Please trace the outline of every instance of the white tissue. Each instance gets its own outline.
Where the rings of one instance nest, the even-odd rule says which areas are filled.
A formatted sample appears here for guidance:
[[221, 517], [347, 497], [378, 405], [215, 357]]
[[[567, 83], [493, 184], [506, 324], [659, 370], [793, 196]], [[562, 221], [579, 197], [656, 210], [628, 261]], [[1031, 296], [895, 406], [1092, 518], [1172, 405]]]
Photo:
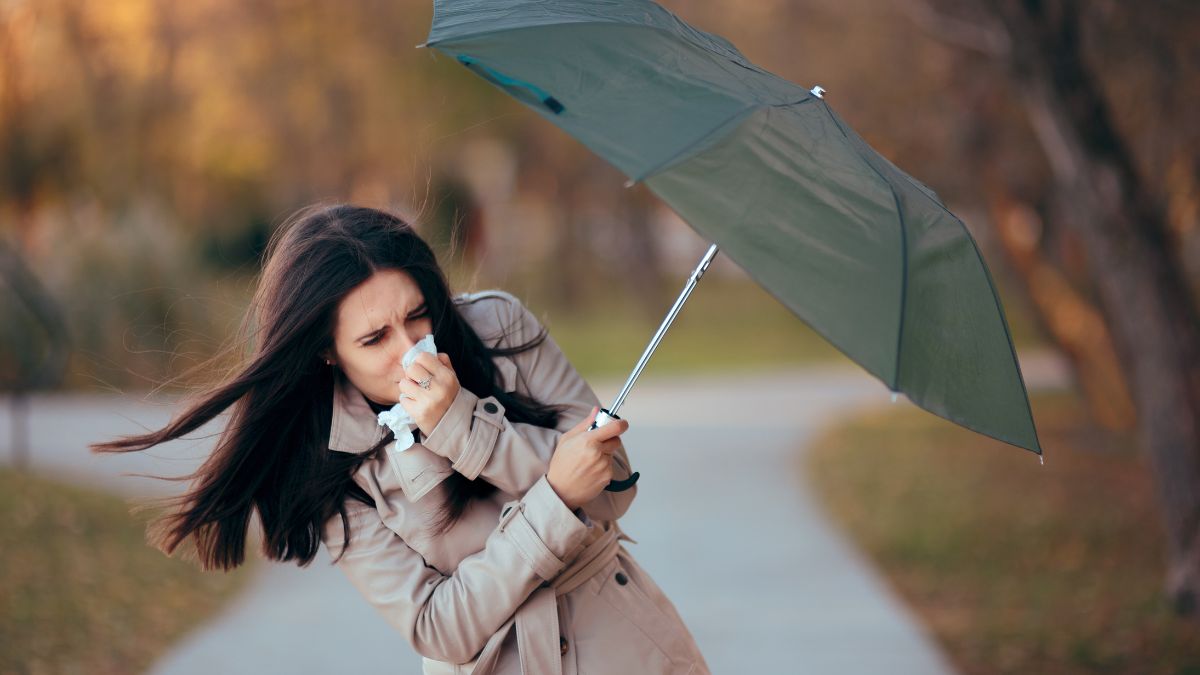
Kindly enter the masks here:
[[[415, 443], [412, 432], [417, 424], [401, 404], [403, 399], [390, 409], [380, 412], [377, 417], [379, 425], [389, 427], [393, 432], [396, 440], [393, 445], [394, 451], [401, 452], [411, 447]], [[436, 356], [437, 352], [432, 334], [428, 334], [407, 351], [402, 358], [402, 366], [407, 370], [420, 352], [430, 353]]]

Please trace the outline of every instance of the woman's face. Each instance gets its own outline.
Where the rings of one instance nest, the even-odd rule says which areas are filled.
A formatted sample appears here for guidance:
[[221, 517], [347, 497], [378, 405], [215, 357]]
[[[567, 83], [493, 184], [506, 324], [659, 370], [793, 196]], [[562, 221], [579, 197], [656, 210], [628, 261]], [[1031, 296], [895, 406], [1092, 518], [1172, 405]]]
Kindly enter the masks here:
[[393, 405], [398, 402], [399, 390], [398, 383], [406, 378], [401, 358], [414, 344], [432, 331], [432, 323], [421, 292], [413, 278], [404, 270], [386, 269], [377, 272], [347, 294], [337, 308], [334, 335], [334, 353], [330, 355], [336, 367], [340, 367], [352, 384], [371, 400], [380, 404]]

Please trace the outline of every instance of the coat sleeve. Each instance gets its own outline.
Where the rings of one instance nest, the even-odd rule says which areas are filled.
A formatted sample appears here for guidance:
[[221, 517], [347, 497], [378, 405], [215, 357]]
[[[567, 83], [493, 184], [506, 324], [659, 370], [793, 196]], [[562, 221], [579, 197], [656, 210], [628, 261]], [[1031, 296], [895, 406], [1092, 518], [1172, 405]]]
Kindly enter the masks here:
[[425, 559], [382, 521], [376, 509], [355, 504], [348, 510], [349, 544], [343, 549], [342, 519], [337, 515], [327, 522], [321, 539], [356, 589], [425, 657], [452, 663], [466, 663], [478, 656], [488, 640], [542, 583], [551, 581], [575, 558], [593, 525], [585, 524], [565, 506], [544, 477], [539, 478], [520, 500], [506, 503], [497, 526], [487, 538], [483, 549], [463, 559], [449, 576], [426, 564]]
[[[556, 429], [506, 420], [504, 407], [493, 395], [482, 399], [463, 386], [440, 421], [422, 443], [432, 451], [450, 460], [455, 471], [471, 479], [480, 477], [512, 495], [522, 494], [548, 470], [549, 461], [561, 435], [587, 417], [592, 407], [602, 405], [592, 389], [571, 364], [549, 334], [539, 346], [516, 355], [514, 359], [532, 397], [546, 404], [565, 404], [568, 408], [561, 413]], [[581, 508], [594, 520], [617, 520], [627, 511], [637, 492], [637, 485], [621, 492], [603, 491]], [[501, 298], [508, 311], [501, 311], [501, 320], [514, 328], [518, 341], [511, 344], [522, 344], [538, 334], [542, 325], [516, 297], [506, 293]], [[628, 478], [632, 472], [623, 442], [612, 455], [614, 479]]]

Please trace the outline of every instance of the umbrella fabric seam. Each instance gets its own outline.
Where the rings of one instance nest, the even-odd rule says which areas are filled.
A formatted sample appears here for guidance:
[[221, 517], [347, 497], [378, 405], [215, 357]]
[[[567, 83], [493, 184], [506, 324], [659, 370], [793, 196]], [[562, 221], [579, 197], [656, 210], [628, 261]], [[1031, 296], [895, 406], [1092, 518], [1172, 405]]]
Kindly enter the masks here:
[[993, 301], [1000, 316], [1002, 325], [1010, 350], [1011, 355], [1015, 364], [1019, 383], [1024, 394], [1025, 408], [1030, 420], [1030, 426], [1034, 439], [1034, 443], [1037, 447], [1036, 454], [1043, 455], [1033, 418], [1031, 407], [1028, 400], [1028, 390], [1025, 383], [1011, 335], [1006, 316], [1002, 306], [999, 301], [999, 296], [989, 270], [986, 265], [978, 246], [969, 230], [959, 218], [947, 210], [950, 215], [959, 225], [967, 236], [972, 248], [984, 271], [985, 277], [992, 292]]
[[[828, 331], [800, 313], [794, 312], [798, 320], [824, 339], [835, 349], [853, 363], [863, 366], [861, 362], [833, 338]], [[734, 263], [741, 268], [773, 298], [783, 306], [790, 308], [789, 303], [769, 286], [763, 283], [756, 275], [752, 266], [744, 265], [735, 251], [723, 248], [722, 253]], [[771, 105], [769, 106], [758, 106], [755, 110], [764, 109], [770, 112], [770, 108], [787, 106]], [[811, 97], [790, 105], [813, 102]], [[659, 195], [666, 203], [674, 208], [669, 199]], [[867, 369], [868, 373], [882, 381], [875, 373]], [[748, 180], [749, 176], [745, 174], [742, 181]], [[753, 200], [747, 200], [747, 209]], [[741, 193], [741, 188], [733, 192]], [[651, 185], [652, 191], [658, 194]]]
[[[747, 215], [755, 204], [755, 199], [747, 198], [743, 209], [737, 219], [735, 226], [739, 228], [743, 227], [746, 220]], [[769, 121], [769, 116], [772, 111], [770, 107], [765, 107], [765, 112], [761, 124], [761, 128], [767, 128]], [[742, 185], [737, 192], [744, 195], [742, 188], [749, 179], [749, 171], [743, 177]], [[761, 182], [756, 185], [755, 192], [755, 196], [761, 190], [762, 184]]]
[[[814, 99], [812, 96], [790, 102], [774, 104], [757, 103], [741, 109], [707, 130], [701, 135], [671, 156], [646, 172], [642, 176], [631, 179], [633, 183], [643, 182], [649, 178], [662, 173], [696, 155], [699, 151], [693, 152], [697, 147], [712, 139], [714, 144], [733, 132], [739, 126], [735, 124], [740, 118], [749, 117], [759, 110], [777, 107], [788, 107], [810, 102]], [[727, 125], [733, 127], [728, 133], [713, 140], [716, 133]]]
[[[759, 109], [769, 107], [758, 104], [741, 108], [732, 115], [707, 130], [674, 154], [647, 171], [640, 176], [631, 178], [633, 183], [640, 183], [677, 165], [697, 154], [697, 148], [711, 139], [718, 142], [739, 126], [736, 122], [751, 115]], [[715, 139], [712, 138], [717, 132], [726, 127], [733, 127], [726, 134]]]
[[[737, 221], [739, 225], [745, 220], [745, 215], [749, 210], [753, 204], [753, 200], [748, 199], [744, 208], [739, 216], [738, 215]], [[733, 191], [740, 194], [745, 184], [749, 179], [749, 174], [743, 174], [741, 178], [742, 181], [737, 190]], [[725, 251], [725, 255], [735, 262], [741, 266], [733, 256], [731, 256], [729, 251]], [[670, 201], [664, 198], [660, 194], [660, 198], [670, 206]], [[702, 140], [707, 139], [711, 133], [705, 135], [704, 139], [700, 139]], [[767, 121], [764, 119], [762, 123], [764, 127]], [[757, 111], [761, 107], [756, 107], [752, 110]], [[659, 194], [654, 190], [652, 186], [651, 189], [656, 194]], [[770, 111], [769, 108], [765, 108], [769, 114]], [[690, 226], [695, 230], [695, 226]]]
[[[958, 217], [948, 210], [943, 209], [961, 229], [966, 236], [979, 263], [983, 270], [995, 306], [999, 314], [1011, 357], [1015, 365], [1019, 383], [1024, 394], [1025, 409], [1029, 418], [1036, 450], [1029, 449], [1039, 456], [1043, 454], [1033, 420], [1032, 412], [1028, 399], [1028, 393], [1012, 339], [1006, 316], [1000, 303], [995, 285], [986, 264], [970, 231]], [[1021, 448], [1028, 449], [975, 427], [958, 417], [932, 411], [928, 411], [934, 414], [948, 419], [984, 435]], [[905, 254], [903, 261], [904, 269], [904, 277], [903, 281], [905, 293], [902, 297], [901, 316], [901, 334], [903, 330], [908, 276], [907, 239], [905, 235], [903, 243]], [[891, 185], [861, 152], [853, 142], [849, 144], [863, 160], [887, 185], [896, 199], [895, 189]], [[838, 128], [849, 141], [849, 136], [830, 110], [828, 104], [823, 101], [825, 110]], [[922, 190], [917, 189], [921, 196], [937, 204], [937, 200], [933, 200]], [[902, 212], [896, 203], [902, 229], [905, 228]], [[899, 366], [899, 351], [898, 351], [896, 369], [898, 378]], [[900, 171], [907, 179], [907, 173]], [[901, 338], [902, 334], [898, 340], [898, 350]]]
[[[539, 24], [533, 27], [543, 28], [559, 26], [602, 25], [628, 26], [638, 28], [647, 28], [687, 42], [709, 53], [729, 60], [736, 65], [759, 74], [781, 79], [776, 75], [750, 62], [742, 54], [740, 59], [734, 59], [726, 54], [707, 45], [693, 40], [660, 26], [608, 20], [586, 20], [584, 21], [563, 21], [555, 23]], [[521, 25], [450, 36], [425, 42], [417, 47], [437, 47], [440, 43], [448, 41], [454, 42], [476, 39], [532, 27], [527, 25]], [[442, 3], [434, 2], [433, 16], [431, 22], [431, 35], [438, 22], [438, 6]]]
[[[902, 265], [899, 322], [896, 343], [896, 354], [892, 382], [888, 384], [888, 388], [893, 391], [899, 390], [899, 376], [907, 306], [908, 270], [907, 227], [902, 209], [895, 189], [890, 183], [859, 150], [851, 140], [843, 127], [833, 115], [829, 114], [830, 120], [835, 124], [851, 148], [888, 188], [893, 198], [901, 231], [901, 249]], [[827, 103], [822, 107], [828, 114], [830, 109]]]
[[[796, 312], [797, 318], [825, 340], [842, 354], [849, 360], [862, 366], [863, 365], [855, 356], [850, 353], [833, 338], [827, 331], [804, 316]], [[753, 279], [761, 286], [774, 298], [784, 306], [789, 308], [789, 303], [760, 281], [753, 272], [753, 268], [742, 263], [735, 252], [727, 249], [722, 251], [728, 258], [744, 270]], [[788, 107], [813, 102], [816, 97], [809, 97], [790, 104], [780, 105], [762, 105], [755, 108], [756, 113], [760, 108], [769, 112], [770, 108], [783, 107]], [[887, 382], [869, 369], [867, 369], [870, 374], [876, 377], [887, 386]], [[671, 206], [671, 201], [664, 198], [667, 204]], [[747, 200], [748, 205], [753, 200]], [[740, 189], [734, 192], [741, 193]], [[895, 199], [895, 195], [893, 190], [893, 199]], [[747, 178], [743, 176], [743, 181]], [[764, 119], [764, 126], [766, 122]]]

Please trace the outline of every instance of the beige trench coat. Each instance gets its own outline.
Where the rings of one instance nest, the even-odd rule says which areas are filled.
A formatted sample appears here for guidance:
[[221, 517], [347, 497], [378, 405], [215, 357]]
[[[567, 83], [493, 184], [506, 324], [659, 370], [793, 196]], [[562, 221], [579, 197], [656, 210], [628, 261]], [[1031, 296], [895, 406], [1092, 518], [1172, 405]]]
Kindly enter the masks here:
[[[548, 462], [562, 433], [582, 421], [600, 401], [549, 336], [540, 346], [514, 356], [494, 358], [506, 391], [520, 390], [545, 403], [569, 404], [555, 430], [509, 421], [495, 396], [482, 399], [463, 387], [431, 434], [402, 453], [387, 450], [378, 461], [366, 461], [354, 478], [375, 501], [374, 509], [349, 499], [350, 545], [338, 564], [352, 583], [423, 658], [424, 673], [522, 674], [709, 673], [706, 662], [672, 603], [619, 542], [636, 542], [618, 529], [617, 519], [627, 511], [638, 489], [604, 493], [572, 512], [545, 480]], [[487, 345], [511, 346], [529, 341], [541, 329], [538, 321], [513, 294], [492, 290], [455, 297], [460, 312]], [[341, 376], [334, 395], [329, 449], [357, 454], [373, 447], [386, 433], [360, 392]], [[454, 470], [473, 479], [481, 477], [499, 488], [491, 499], [476, 501], [450, 530], [440, 537], [431, 537], [429, 525], [445, 498], [439, 484]], [[342, 519], [337, 515], [324, 526], [321, 539], [333, 557], [342, 552]], [[614, 453], [614, 478], [630, 476], [630, 464], [623, 446]]]

